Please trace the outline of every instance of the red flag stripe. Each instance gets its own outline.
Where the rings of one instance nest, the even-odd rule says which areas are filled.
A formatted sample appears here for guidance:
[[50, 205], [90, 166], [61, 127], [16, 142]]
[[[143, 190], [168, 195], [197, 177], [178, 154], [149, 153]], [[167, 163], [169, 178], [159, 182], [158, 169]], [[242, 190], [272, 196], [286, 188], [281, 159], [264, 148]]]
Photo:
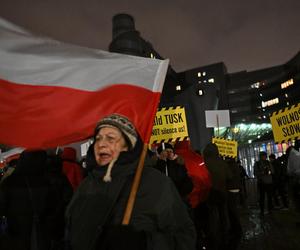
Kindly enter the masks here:
[[48, 38], [35, 36], [29, 32], [0, 18], [0, 143], [27, 148], [46, 147], [53, 147], [83, 140], [92, 135], [94, 126], [99, 119], [111, 113], [119, 113], [129, 117], [133, 121], [144, 141], [148, 142], [151, 132], [152, 124], [168, 67], [168, 60], [161, 60], [118, 54], [59, 42]]
[[132, 120], [144, 141], [150, 138], [152, 126], [152, 120], [155, 115], [156, 107], [160, 97], [160, 93], [155, 93], [147, 89], [136, 86], [124, 84], [114, 84], [97, 91], [86, 91], [62, 87], [40, 86], [33, 86], [29, 85], [12, 83], [4, 80], [0, 80], [0, 101], [1, 99], [0, 112], [1, 116], [0, 123], [0, 143], [11, 145], [17, 145], [27, 148], [46, 147], [54, 147], [58, 145], [63, 145], [87, 138], [91, 136], [97, 120], [106, 115], [112, 113], [119, 113], [129, 117]]

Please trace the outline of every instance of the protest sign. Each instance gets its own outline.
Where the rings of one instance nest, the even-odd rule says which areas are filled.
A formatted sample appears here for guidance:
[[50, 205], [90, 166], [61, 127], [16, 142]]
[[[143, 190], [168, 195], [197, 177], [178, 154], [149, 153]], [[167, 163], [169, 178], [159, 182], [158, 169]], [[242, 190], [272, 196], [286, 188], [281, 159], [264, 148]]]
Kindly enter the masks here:
[[152, 131], [152, 135], [150, 139], [150, 144], [162, 142], [167, 142], [182, 141], [188, 137], [188, 131], [187, 127], [185, 111], [184, 107], [177, 106], [177, 107], [162, 108], [158, 110], [155, 117]]
[[272, 129], [274, 137], [274, 142], [279, 143], [291, 140], [300, 137], [300, 103], [297, 104], [286, 108], [285, 108], [273, 113], [270, 119], [272, 125]]
[[216, 144], [218, 148], [220, 156], [221, 155], [227, 157], [233, 157], [233, 158], [237, 157], [237, 145], [238, 147], [237, 141], [225, 139], [223, 138], [213, 137], [212, 142]]

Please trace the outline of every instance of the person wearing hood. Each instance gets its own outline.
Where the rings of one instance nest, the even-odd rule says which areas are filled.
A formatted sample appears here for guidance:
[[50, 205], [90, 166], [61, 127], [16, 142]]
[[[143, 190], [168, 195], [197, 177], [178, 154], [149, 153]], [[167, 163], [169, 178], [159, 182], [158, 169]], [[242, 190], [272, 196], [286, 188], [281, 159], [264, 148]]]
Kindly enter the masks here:
[[88, 148], [86, 163], [89, 170], [88, 175], [78, 187], [67, 209], [66, 218], [69, 225], [67, 229], [69, 242], [72, 250], [133, 249], [177, 249], [182, 250], [195, 249], [196, 236], [194, 225], [189, 216], [184, 204], [171, 180], [151, 167], [144, 166], [140, 184], [137, 193], [129, 225], [122, 225], [122, 221], [134, 176], [142, 150], [143, 143], [134, 126], [128, 118], [117, 114], [112, 114], [101, 119], [96, 126], [94, 134], [94, 143]]

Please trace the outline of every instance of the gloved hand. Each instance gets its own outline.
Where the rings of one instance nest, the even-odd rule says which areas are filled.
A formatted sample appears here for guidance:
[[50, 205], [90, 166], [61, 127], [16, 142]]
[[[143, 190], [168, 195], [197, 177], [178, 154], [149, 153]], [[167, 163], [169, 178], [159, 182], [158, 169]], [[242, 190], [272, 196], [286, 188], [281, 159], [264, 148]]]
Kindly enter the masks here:
[[146, 233], [143, 231], [137, 231], [130, 225], [113, 225], [104, 229], [104, 230], [98, 241], [97, 248], [95, 249], [100, 250], [129, 250], [127, 249], [134, 250], [142, 250], [146, 249]]

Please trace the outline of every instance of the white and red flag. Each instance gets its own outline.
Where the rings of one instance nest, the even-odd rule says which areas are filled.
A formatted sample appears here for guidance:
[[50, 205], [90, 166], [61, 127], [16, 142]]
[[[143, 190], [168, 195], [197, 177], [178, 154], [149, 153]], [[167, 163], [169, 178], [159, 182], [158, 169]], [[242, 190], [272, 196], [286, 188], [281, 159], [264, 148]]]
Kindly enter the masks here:
[[0, 144], [30, 148], [47, 148], [79, 141], [89, 138], [92, 134], [97, 121], [104, 116], [113, 113], [123, 114], [131, 119], [137, 128], [143, 140], [147, 143], [150, 137], [154, 118], [162, 90], [168, 66], [168, 60], [161, 60], [117, 54], [63, 43], [47, 38], [35, 36], [21, 28], [14, 25], [0, 18]]

